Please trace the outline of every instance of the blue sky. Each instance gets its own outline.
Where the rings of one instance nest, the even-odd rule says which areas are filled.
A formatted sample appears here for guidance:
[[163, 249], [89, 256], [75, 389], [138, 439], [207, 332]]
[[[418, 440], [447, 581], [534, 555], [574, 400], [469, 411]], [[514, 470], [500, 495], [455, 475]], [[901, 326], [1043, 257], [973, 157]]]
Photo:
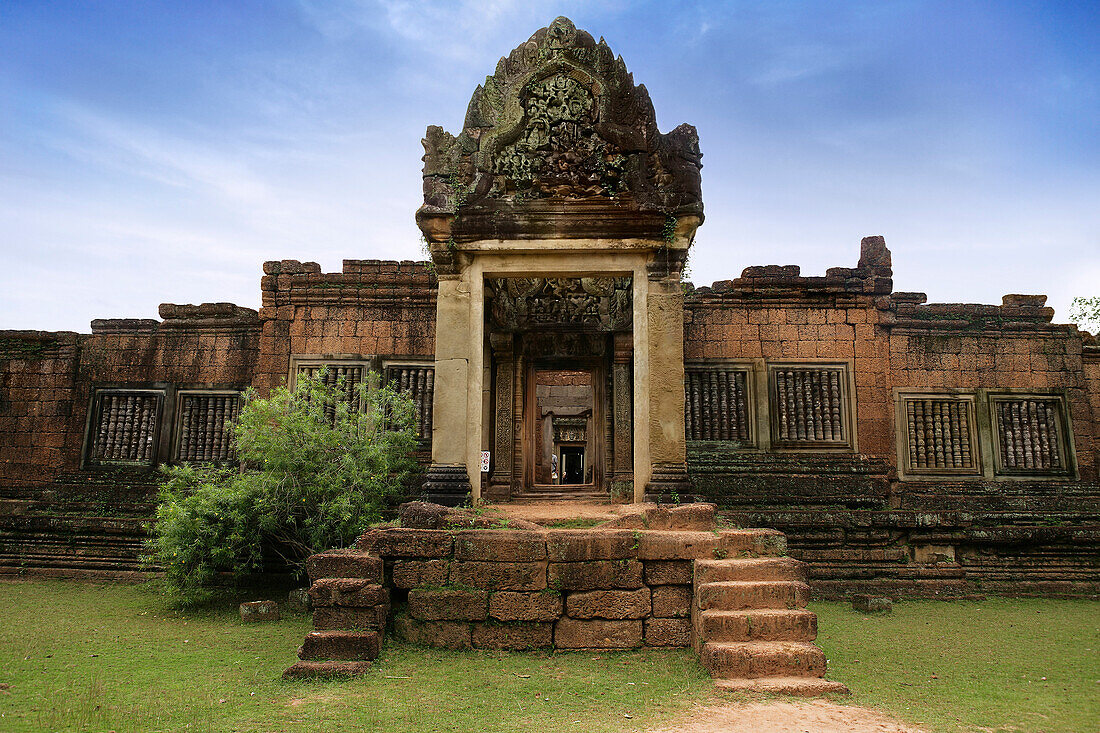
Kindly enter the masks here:
[[93, 317], [155, 317], [159, 302], [231, 301], [256, 308], [264, 259], [317, 260], [326, 271], [338, 271], [343, 258], [422, 258], [413, 215], [420, 201], [420, 139], [430, 123], [458, 132], [472, 90], [512, 48], [562, 13], [610, 44], [652, 96], [662, 131], [688, 121], [700, 130], [706, 215], [690, 263], [696, 285], [736, 276], [749, 264], [800, 264], [805, 275], [856, 263], [861, 236], [883, 233], [894, 254], [895, 289], [925, 291], [933, 301], [998, 303], [1005, 292], [1046, 292], [1063, 320], [1072, 295], [1100, 295], [1100, 0], [1085, 2], [782, 2], [629, 2], [286, 0], [219, 2], [57, 2], [2, 0], [0, 18], [0, 327], [87, 331]]

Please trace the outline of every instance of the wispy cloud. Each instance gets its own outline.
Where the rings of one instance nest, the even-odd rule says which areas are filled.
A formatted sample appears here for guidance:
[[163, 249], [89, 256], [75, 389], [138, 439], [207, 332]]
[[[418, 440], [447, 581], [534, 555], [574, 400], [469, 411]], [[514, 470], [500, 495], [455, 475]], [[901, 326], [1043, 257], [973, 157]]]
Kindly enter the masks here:
[[535, 23], [531, 30], [551, 20], [555, 12], [565, 12], [571, 7], [583, 7], [587, 5], [579, 0], [569, 3], [540, 0], [298, 0], [305, 18], [319, 31], [332, 39], [346, 40], [365, 31], [392, 34], [406, 42], [415, 43], [417, 53], [459, 61], [469, 61], [484, 58], [484, 41], [497, 37], [505, 29], [520, 23]]

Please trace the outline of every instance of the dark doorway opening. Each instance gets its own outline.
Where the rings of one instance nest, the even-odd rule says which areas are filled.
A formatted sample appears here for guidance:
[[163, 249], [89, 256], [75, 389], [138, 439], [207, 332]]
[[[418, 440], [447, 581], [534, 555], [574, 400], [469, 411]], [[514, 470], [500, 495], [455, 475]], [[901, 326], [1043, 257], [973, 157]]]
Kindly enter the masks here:
[[560, 451], [562, 472], [561, 483], [567, 485], [585, 484], [585, 448], [581, 446], [561, 446]]

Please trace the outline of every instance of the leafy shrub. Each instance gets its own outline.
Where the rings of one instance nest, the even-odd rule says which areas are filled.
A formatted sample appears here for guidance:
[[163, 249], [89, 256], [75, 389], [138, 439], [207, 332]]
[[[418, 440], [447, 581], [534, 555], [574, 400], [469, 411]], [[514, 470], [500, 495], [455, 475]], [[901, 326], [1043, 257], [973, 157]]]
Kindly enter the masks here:
[[165, 467], [149, 549], [149, 561], [164, 568], [169, 595], [186, 604], [207, 598], [212, 586], [227, 573], [234, 580], [262, 570], [265, 557], [277, 556], [301, 573], [305, 558], [318, 551], [348, 546], [373, 522], [378, 521], [387, 498], [397, 493], [416, 465], [411, 453], [416, 444], [413, 401], [379, 382], [375, 374], [356, 390], [342, 383], [327, 387], [319, 378], [300, 377], [293, 391], [278, 387], [265, 400], [247, 392], [234, 432], [240, 467], [183, 465]]

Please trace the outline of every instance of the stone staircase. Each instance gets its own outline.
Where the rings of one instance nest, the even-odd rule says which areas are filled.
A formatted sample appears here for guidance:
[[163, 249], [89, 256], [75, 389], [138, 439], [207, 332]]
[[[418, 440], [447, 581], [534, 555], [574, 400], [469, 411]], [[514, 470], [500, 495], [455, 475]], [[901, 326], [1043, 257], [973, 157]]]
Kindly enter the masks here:
[[782, 555], [728, 559], [698, 559], [694, 565], [694, 597], [692, 605], [692, 643], [703, 665], [715, 679], [718, 689], [766, 692], [809, 696], [832, 692], [849, 692], [843, 684], [822, 679], [826, 668], [824, 652], [813, 643], [817, 633], [817, 616], [805, 608], [810, 596], [809, 586], [805, 583], [802, 563]]
[[310, 557], [307, 561], [307, 570], [313, 582], [309, 592], [314, 609], [313, 620], [314, 630], [309, 632], [298, 652], [299, 661], [284, 671], [284, 678], [352, 676], [364, 673], [379, 655], [390, 611], [390, 592], [383, 584], [383, 565], [380, 557], [363, 552], [347, 551], [330, 551]]

